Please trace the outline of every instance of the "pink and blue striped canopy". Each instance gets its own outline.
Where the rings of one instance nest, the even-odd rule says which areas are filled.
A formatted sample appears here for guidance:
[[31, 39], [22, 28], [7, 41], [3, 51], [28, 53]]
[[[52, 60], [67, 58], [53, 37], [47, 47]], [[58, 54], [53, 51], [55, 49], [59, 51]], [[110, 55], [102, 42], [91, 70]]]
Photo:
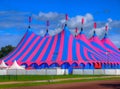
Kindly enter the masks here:
[[46, 36], [42, 37], [38, 35], [37, 35], [31, 31], [27, 30], [27, 31], [22, 39], [15, 49], [9, 54], [6, 57], [2, 58], [8, 65], [10, 65], [16, 60], [19, 65], [21, 65], [25, 64], [28, 66], [32, 65], [33, 64], [41, 65], [46, 63], [47, 65], [58, 64], [59, 66], [65, 63], [69, 63], [71, 66], [74, 62], [75, 63], [79, 65], [81, 63], [94, 63], [99, 62], [104, 63], [108, 61], [106, 55], [106, 50], [108, 50], [109, 49], [111, 53], [109, 55], [109, 62], [114, 63], [119, 63], [120, 61], [120, 53], [116, 48], [111, 42], [108, 38], [104, 38], [101, 42], [101, 39], [100, 41], [96, 34], [95, 34], [88, 40], [82, 31], [81, 32], [80, 34], [79, 34], [75, 37], [70, 33], [68, 27], [66, 26], [65, 25], [64, 30], [63, 29], [60, 33], [53, 36]]

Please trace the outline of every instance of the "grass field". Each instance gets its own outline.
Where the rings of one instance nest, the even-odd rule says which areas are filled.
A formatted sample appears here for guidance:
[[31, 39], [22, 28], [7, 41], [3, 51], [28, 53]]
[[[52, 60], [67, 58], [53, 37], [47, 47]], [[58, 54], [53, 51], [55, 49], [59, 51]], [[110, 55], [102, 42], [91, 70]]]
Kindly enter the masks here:
[[[20, 82], [22, 83], [17, 83], [11, 84], [7, 83], [9, 84], [0, 84], [0, 89], [3, 88], [1, 89], [5, 88], [16, 87], [31, 86], [34, 86], [48, 84], [54, 84], [63, 83], [78, 82], [85, 82], [89, 81], [104, 80], [117, 80], [119, 79], [120, 81], [120, 76], [112, 76], [96, 75], [92, 76], [94, 75], [60, 75], [54, 76], [46, 75], [48, 76], [33, 75], [25, 75], [13, 76], [7, 75], [9, 76], [0, 76], [0, 83], [7, 82]], [[63, 79], [63, 80], [58, 81], [53, 81], [55, 82], [51, 81], [48, 80], [55, 80], [57, 79]], [[38, 82], [40, 81], [44, 81], [42, 80], [46, 80], [46, 82]], [[64, 80], [65, 79], [67, 79], [69, 80]]]
[[41, 80], [45, 80], [56, 79], [60, 79], [63, 78], [61, 79], [68, 78], [80, 78], [93, 77], [102, 77], [106, 75], [1, 75], [0, 78], [0, 82], [14, 81], [28, 81]]

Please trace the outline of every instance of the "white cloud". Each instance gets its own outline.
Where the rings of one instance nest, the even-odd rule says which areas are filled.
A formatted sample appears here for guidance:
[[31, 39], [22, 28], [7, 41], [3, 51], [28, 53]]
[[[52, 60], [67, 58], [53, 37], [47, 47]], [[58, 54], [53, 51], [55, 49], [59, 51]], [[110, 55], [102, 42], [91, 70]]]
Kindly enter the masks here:
[[43, 19], [43, 18], [46, 19], [54, 19], [58, 17], [59, 15], [59, 14], [55, 12], [51, 12], [47, 13], [40, 12], [39, 15], [39, 17]]
[[113, 19], [109, 18], [106, 20], [110, 23], [113, 21], [111, 20]]
[[92, 14], [88, 13], [85, 15], [85, 19], [88, 21], [94, 20], [93, 19], [93, 18]]
[[81, 26], [81, 19], [84, 18], [84, 27], [88, 28], [86, 27], [90, 25], [89, 24], [93, 23], [93, 16], [89, 13], [88, 12], [85, 16], [79, 15], [76, 16], [69, 19], [68, 26], [71, 28], [76, 28], [76, 27], [80, 28]]
[[93, 35], [93, 31], [95, 30], [97, 35], [101, 38], [101, 36], [102, 38], [105, 32], [105, 27], [101, 27], [99, 28], [98, 28], [90, 30], [89, 34], [90, 36], [89, 37]]
[[120, 48], [120, 38], [119, 34], [115, 34], [117, 35], [110, 35], [109, 37], [110, 39], [115, 45], [116, 46]]
[[111, 28], [119, 28], [120, 30], [120, 20], [115, 20], [111, 22], [110, 25]]
[[51, 22], [49, 23], [52, 23], [57, 22], [57, 23], [62, 19], [64, 18], [64, 14], [59, 13], [55, 12], [47, 12], [49, 13], [40, 12], [38, 15], [34, 14], [33, 13], [32, 17], [40, 21], [44, 21], [44, 22], [48, 20]]

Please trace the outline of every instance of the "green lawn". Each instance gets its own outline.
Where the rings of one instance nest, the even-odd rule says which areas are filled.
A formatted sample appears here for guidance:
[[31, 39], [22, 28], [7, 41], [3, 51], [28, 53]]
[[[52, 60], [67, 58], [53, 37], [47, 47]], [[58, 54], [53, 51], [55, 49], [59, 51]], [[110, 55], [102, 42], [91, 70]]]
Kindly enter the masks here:
[[[0, 85], [0, 89], [3, 88], [1, 89], [5, 88], [16, 87], [31, 86], [43, 85], [48, 84], [60, 84], [64, 83], [79, 82], [86, 82], [90, 81], [103, 80], [120, 80], [120, 76], [109, 76], [109, 79], [108, 76], [102, 75], [63, 75], [57, 76], [59, 75], [55, 76], [50, 76], [46, 75], [48, 76], [33, 75], [20, 75], [18, 76], [0, 76], [0, 81], [3, 82], [8, 82], [15, 81], [20, 82], [22, 83], [18, 84], [4, 84]], [[55, 82], [53, 82], [48, 80], [60, 79], [66, 79], [68, 78], [70, 79], [68, 80], [63, 80]], [[37, 80], [47, 80], [49, 81], [43, 82], [35, 82]], [[78, 79], [73, 80], [69, 78], [78, 78]], [[21, 81], [25, 82], [23, 84]], [[33, 81], [33, 82], [29, 82], [29, 81]]]
[[27, 81], [40, 80], [45, 80], [56, 79], [60, 79], [63, 78], [61, 79], [66, 78], [79, 78], [92, 77], [101, 77], [106, 75], [3, 75], [1, 76], [0, 77], [0, 82], [13, 81]]

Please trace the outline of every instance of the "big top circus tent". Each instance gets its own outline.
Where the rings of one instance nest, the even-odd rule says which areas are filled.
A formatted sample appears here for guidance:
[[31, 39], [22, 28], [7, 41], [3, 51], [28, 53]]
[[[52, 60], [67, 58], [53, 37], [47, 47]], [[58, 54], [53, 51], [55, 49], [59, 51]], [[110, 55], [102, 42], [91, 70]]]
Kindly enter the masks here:
[[[31, 67], [35, 69], [49, 68], [60, 67], [64, 69], [80, 68], [85, 69], [95, 69], [116, 68], [120, 68], [120, 52], [117, 47], [113, 44], [107, 36], [107, 34], [105, 34], [105, 37], [101, 40], [97, 37], [95, 30], [93, 36], [89, 39], [88, 40], [84, 33], [83, 28], [81, 28], [81, 32], [78, 35], [74, 36], [73, 36], [69, 30], [69, 28], [66, 23], [62, 31], [59, 33], [53, 36], [48, 35], [48, 29], [45, 36], [43, 37], [40, 36], [28, 29], [23, 37], [15, 49], [5, 57], [4, 57], [0, 60], [4, 60], [4, 61], [8, 66], [12, 65], [14, 61], [17, 61], [18, 64], [23, 66], [23, 65], [27, 68]], [[68, 19], [67, 17], [66, 20]]]

